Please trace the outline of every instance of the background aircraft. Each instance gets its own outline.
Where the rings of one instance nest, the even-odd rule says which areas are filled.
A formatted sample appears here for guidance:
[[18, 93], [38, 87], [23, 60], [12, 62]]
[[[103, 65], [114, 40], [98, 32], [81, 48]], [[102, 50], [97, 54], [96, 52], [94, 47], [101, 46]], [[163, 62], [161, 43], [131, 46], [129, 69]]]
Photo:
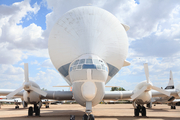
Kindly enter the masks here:
[[[152, 98], [150, 103], [146, 105], [148, 106], [147, 107], [151, 108], [152, 106], [152, 104], [167, 104], [172, 107], [170, 108], [172, 109], [176, 109], [176, 105], [179, 105], [180, 101], [180, 99], [177, 99], [173, 96], [168, 96], [166, 97], [158, 97]], [[170, 75], [168, 85], [164, 88], [166, 89], [170, 89], [168, 90], [172, 89], [175, 89], [174, 85], [173, 74], [172, 76], [172, 71], [170, 71]], [[179, 98], [179, 96], [177, 97]]]
[[[146, 80], [142, 82], [137, 85], [134, 91], [127, 91], [105, 92], [105, 86], [117, 73], [122, 67], [130, 65], [126, 60], [128, 49], [128, 40], [126, 32], [129, 28], [128, 26], [121, 23], [119, 21], [115, 16], [108, 12], [102, 9], [96, 7], [90, 6], [83, 7], [79, 7], [71, 10], [64, 14], [55, 24], [51, 31], [48, 43], [48, 48], [50, 57], [52, 62], [54, 66], [58, 71], [65, 79], [68, 84], [72, 87], [72, 91], [42, 91], [38, 85], [34, 82], [29, 80], [28, 73], [28, 66], [26, 63], [24, 68], [25, 74], [25, 80], [21, 87], [12, 92], [7, 91], [5, 92], [0, 92], [1, 95], [7, 95], [7, 98], [10, 98], [14, 96], [23, 96], [24, 104], [34, 104], [34, 108], [29, 106], [28, 115], [32, 116], [34, 111], [36, 116], [40, 116], [40, 103], [41, 99], [69, 100], [75, 99], [77, 103], [78, 103], [86, 108], [85, 113], [82, 118], [85, 120], [94, 120], [93, 114], [91, 114], [93, 106], [97, 105], [98, 103], [104, 99], [128, 99], [132, 98], [134, 100], [133, 104], [135, 108], [135, 116], [139, 116], [140, 111], [144, 117], [146, 114], [146, 110], [143, 105], [149, 102], [152, 97], [163, 96], [175, 95], [178, 96], [178, 91], [172, 90], [168, 92], [157, 87], [153, 86], [149, 79], [149, 75], [148, 71], [147, 64], [145, 64]], [[153, 93], [151, 89], [157, 90]], [[24, 91], [20, 90], [24, 89]]]

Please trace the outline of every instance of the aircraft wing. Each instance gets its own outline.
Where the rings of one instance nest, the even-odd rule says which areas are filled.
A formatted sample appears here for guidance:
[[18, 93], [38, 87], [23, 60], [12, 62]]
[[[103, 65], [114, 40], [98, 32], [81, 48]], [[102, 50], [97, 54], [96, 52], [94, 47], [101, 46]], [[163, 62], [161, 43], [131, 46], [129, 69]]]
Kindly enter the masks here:
[[[62, 100], [73, 100], [73, 96], [72, 91], [44, 91], [47, 93], [46, 97], [42, 96], [41, 95], [41, 99], [47, 99]], [[10, 90], [0, 89], [0, 96], [5, 96], [14, 91], [12, 90]], [[18, 97], [16, 98], [20, 97], [19, 98], [23, 97], [23, 91], [22, 91], [18, 93], [13, 97]]]
[[42, 96], [41, 95], [41, 99], [48, 99], [61, 100], [75, 100], [73, 99], [73, 95], [72, 91], [44, 91], [47, 93], [46, 97]]
[[[10, 93], [14, 91], [15, 90], [2, 89], [0, 89], [0, 96], [6, 96]], [[19, 98], [23, 96], [23, 91], [22, 91], [18, 93], [13, 97], [15, 97]]]
[[[105, 91], [104, 100], [131, 100], [131, 96], [134, 94], [133, 91]], [[152, 91], [152, 97], [168, 97], [166, 95], [157, 91]], [[178, 97], [180, 97], [178, 95], [178, 91], [174, 90], [176, 89], [173, 89], [169, 90], [165, 90], [168, 91], [171, 93], [171, 96]]]
[[4, 102], [15, 103], [21, 103], [22, 101], [20, 98], [18, 99], [0, 99], [0, 102]]

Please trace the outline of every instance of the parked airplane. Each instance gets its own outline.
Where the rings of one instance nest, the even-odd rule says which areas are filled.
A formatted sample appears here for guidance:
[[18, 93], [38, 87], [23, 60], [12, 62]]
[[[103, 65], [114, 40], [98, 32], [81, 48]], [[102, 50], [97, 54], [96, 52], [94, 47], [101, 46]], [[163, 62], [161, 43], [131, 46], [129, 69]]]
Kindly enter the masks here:
[[[146, 105], [148, 106], [147, 107], [151, 108], [153, 103], [155, 107], [155, 104], [167, 104], [172, 107], [170, 108], [172, 109], [176, 109], [176, 105], [179, 104], [180, 104], [180, 99], [176, 99], [174, 96], [168, 96], [164, 97], [158, 97], [152, 98], [150, 103]], [[174, 89], [174, 82], [173, 78], [172, 71], [170, 71], [170, 76], [168, 84], [165, 89]]]
[[[128, 26], [121, 23], [119, 21], [115, 16], [105, 10], [96, 7], [90, 6], [86, 6], [73, 9], [64, 14], [55, 24], [51, 31], [48, 43], [48, 47], [50, 58], [53, 64], [58, 71], [65, 79], [68, 84], [72, 87], [72, 91], [44, 91], [40, 90], [40, 88], [35, 82], [29, 81], [28, 74], [28, 67], [25, 63], [25, 81], [22, 86], [13, 92], [0, 92], [1, 95], [7, 95], [7, 98], [10, 98], [14, 96], [23, 96], [25, 103], [29, 103], [34, 104], [34, 109], [29, 106], [28, 115], [32, 116], [34, 111], [37, 116], [40, 115], [40, 109], [41, 108], [37, 107], [39, 102], [44, 99], [70, 100], [74, 99], [81, 105], [86, 107], [85, 113], [83, 116], [83, 120], [94, 120], [93, 114], [91, 114], [93, 106], [97, 105], [98, 103], [104, 99], [130, 99], [131, 96], [134, 101], [135, 111], [135, 115], [140, 112], [144, 110], [143, 104], [148, 102], [152, 97], [157, 96], [166, 96], [171, 94], [176, 95], [180, 94], [178, 91], [180, 87], [176, 90], [168, 92], [164, 90], [158, 88], [152, 85], [149, 80], [148, 74], [146, 72], [147, 80], [148, 81], [144, 81], [137, 85], [136, 89], [133, 91], [119, 91], [105, 92], [105, 86], [118, 72], [122, 67], [130, 65], [130, 63], [126, 61], [128, 50], [128, 38], [126, 32], [129, 28]], [[151, 88], [156, 90], [159, 92], [151, 92]], [[20, 91], [24, 88], [24, 92]], [[143, 115], [147, 115], [144, 112]]]

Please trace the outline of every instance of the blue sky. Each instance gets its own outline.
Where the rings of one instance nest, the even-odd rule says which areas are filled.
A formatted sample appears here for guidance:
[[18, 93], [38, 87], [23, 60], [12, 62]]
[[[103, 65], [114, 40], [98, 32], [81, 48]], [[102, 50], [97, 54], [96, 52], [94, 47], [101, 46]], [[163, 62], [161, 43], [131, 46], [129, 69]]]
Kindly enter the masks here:
[[[176, 0], [163, 0], [165, 1], [158, 0], [154, 1], [144, 0], [140, 0], [136, 1], [132, 0], [126, 1], [122, 0], [118, 1], [114, 0], [109, 1], [107, 0], [98, 0], [100, 1], [90, 0], [86, 1], [82, 0], [26, 0], [1, 0], [0, 3], [0, 73], [0, 89], [16, 89], [23, 83], [24, 77], [23, 62], [29, 62], [29, 68], [30, 80], [32, 80], [39, 84], [41, 88], [45, 88], [49, 90], [61, 90], [63, 89], [67, 90], [69, 88], [54, 88], [53, 85], [68, 85], [65, 81], [53, 66], [50, 60], [47, 46], [49, 33], [56, 20], [66, 12], [76, 7], [83, 6], [91, 4], [91, 5], [105, 9], [115, 15], [121, 22], [130, 26], [130, 30], [127, 32], [129, 40], [129, 48], [127, 60], [132, 64], [130, 66], [122, 68], [118, 73], [107, 85], [118, 85], [123, 87], [127, 90], [133, 90], [138, 83], [146, 79], [143, 67], [143, 63], [148, 62], [149, 65], [150, 79], [155, 86], [162, 87], [166, 87], [169, 77], [169, 71], [172, 70], [175, 84], [180, 83], [180, 29], [180, 1]], [[105, 89], [109, 91], [109, 88]]]

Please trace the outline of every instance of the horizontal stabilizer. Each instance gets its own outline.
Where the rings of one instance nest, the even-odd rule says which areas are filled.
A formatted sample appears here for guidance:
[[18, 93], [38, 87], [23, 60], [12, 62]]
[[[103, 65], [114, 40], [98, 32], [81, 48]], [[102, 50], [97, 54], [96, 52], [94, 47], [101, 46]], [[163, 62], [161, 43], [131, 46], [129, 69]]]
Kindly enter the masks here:
[[130, 64], [131, 63], [125, 60], [123, 66], [124, 67], [125, 66], [129, 66]]
[[129, 26], [121, 23], [125, 30], [127, 31], [131, 28]]

